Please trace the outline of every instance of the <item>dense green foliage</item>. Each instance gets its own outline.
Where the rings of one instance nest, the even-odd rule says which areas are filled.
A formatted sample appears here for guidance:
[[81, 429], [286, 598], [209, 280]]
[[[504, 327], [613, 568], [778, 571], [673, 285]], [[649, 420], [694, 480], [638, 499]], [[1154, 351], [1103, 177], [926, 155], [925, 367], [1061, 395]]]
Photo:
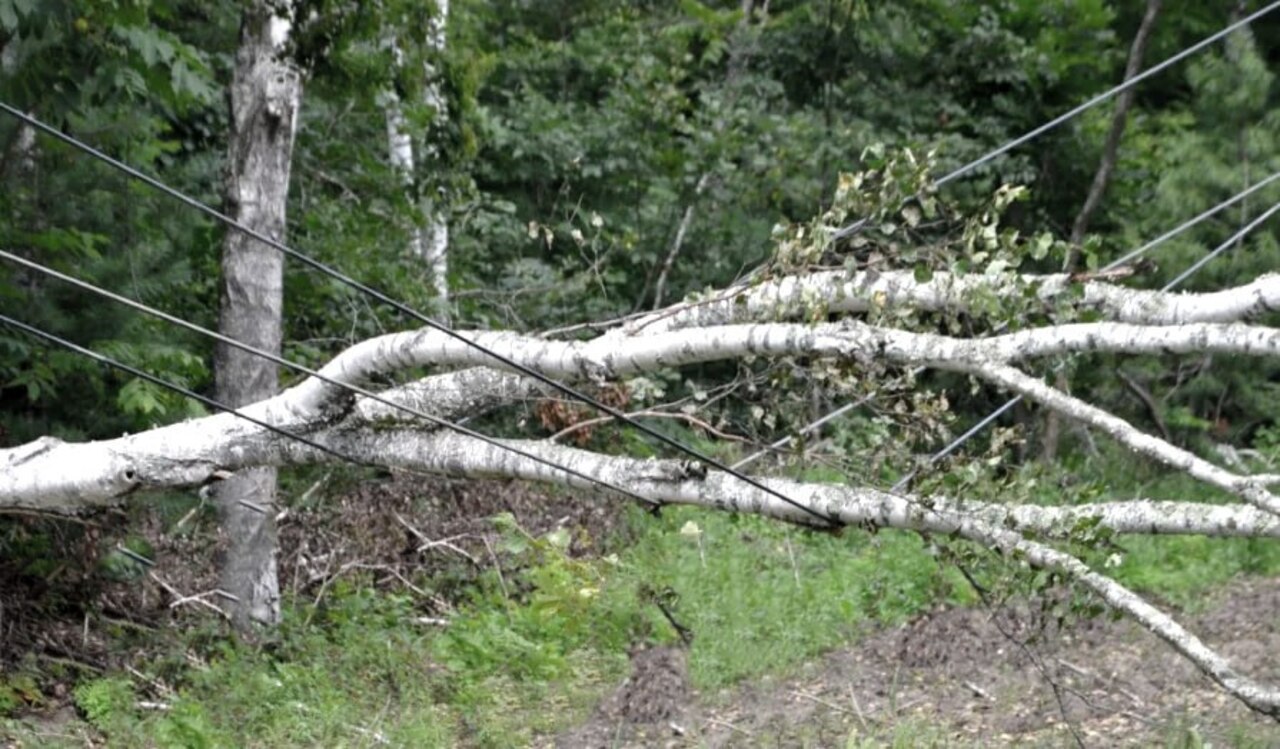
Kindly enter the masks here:
[[[888, 4], [841, 0], [778, 2], [744, 20], [738, 3], [515, 2], [510, 0], [460, 0], [452, 5], [447, 53], [436, 61], [420, 42], [429, 6], [391, 1], [354, 7], [318, 0], [306, 6], [294, 53], [308, 72], [290, 208], [291, 243], [422, 309], [433, 309], [421, 267], [403, 250], [422, 198], [448, 202], [456, 319], [468, 325], [541, 329], [649, 307], [686, 210], [691, 218], [666, 283], [665, 299], [729, 282], [772, 257], [774, 226], [805, 222], [831, 205], [839, 174], [862, 168], [865, 147], [878, 143], [938, 151], [937, 173], [945, 172], [1116, 82], [1142, 8], [1099, 2], [956, 4], [933, 0]], [[98, 2], [0, 3], [0, 35], [5, 57], [0, 97], [209, 202], [218, 203], [226, 126], [223, 96], [238, 22], [234, 8], [173, 0]], [[1106, 260], [1276, 169], [1276, 88], [1269, 64], [1280, 25], [1271, 18], [1142, 85], [1104, 206], [1093, 222], [1098, 259]], [[219, 227], [41, 135], [30, 149], [12, 118], [1, 121], [3, 246], [204, 324], [212, 324]], [[196, 405], [3, 331], [0, 370], [5, 427], [15, 442], [46, 433], [99, 436], [183, 417]], [[0, 280], [2, 310], [196, 388], [209, 386], [208, 343], [47, 281], [10, 270]], [[1105, 105], [982, 168], [947, 192], [962, 208], [980, 206], [1001, 183], [1025, 184], [1032, 192], [1005, 220], [1028, 235], [1068, 227], [1087, 190], [1111, 115]], [[351, 340], [404, 323], [347, 289], [304, 269], [290, 268], [286, 292], [287, 353], [316, 364]], [[1201, 368], [1167, 400], [1168, 420], [1192, 432], [1214, 428], [1245, 436], [1276, 418], [1266, 369], [1241, 377], [1220, 366]], [[406, 195], [388, 164], [380, 91], [392, 87], [405, 98], [411, 122], [429, 121], [414, 96], [423, 59], [443, 70], [451, 117], [432, 137], [438, 155], [420, 160], [413, 190]], [[1277, 195], [1272, 189], [1160, 250], [1155, 283], [1168, 278]], [[1173, 2], [1160, 15], [1148, 62], [1180, 49], [1229, 20], [1199, 3]], [[1194, 288], [1219, 288], [1275, 266], [1275, 232], [1264, 228], [1192, 281]], [[1143, 418], [1147, 415], [1109, 379], [1089, 384]], [[1141, 366], [1158, 399], [1168, 387], [1166, 361]], [[382, 36], [389, 27], [405, 39], [406, 63], [395, 67]]]

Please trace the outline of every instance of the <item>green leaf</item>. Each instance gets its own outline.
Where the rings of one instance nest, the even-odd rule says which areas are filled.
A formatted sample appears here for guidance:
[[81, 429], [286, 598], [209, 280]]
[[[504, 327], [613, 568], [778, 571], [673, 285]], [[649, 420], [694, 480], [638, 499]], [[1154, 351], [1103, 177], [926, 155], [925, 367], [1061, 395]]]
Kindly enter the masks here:
[[129, 381], [120, 391], [117, 397], [117, 403], [121, 410], [128, 414], [139, 416], [164, 415], [166, 409], [161, 399], [161, 394], [157, 386], [143, 379], [136, 378]]
[[568, 549], [572, 540], [570, 533], [566, 528], [560, 527], [546, 534], [547, 541], [555, 548], [563, 551]]
[[1045, 232], [1037, 236], [1031, 245], [1030, 252], [1030, 256], [1035, 260], [1043, 260], [1048, 254], [1053, 245], [1054, 240], [1052, 234]]

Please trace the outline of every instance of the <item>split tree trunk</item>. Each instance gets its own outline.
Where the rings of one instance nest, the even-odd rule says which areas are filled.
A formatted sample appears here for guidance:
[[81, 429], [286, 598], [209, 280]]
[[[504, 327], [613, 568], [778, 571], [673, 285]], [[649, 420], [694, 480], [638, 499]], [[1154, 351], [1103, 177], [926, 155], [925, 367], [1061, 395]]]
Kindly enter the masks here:
[[[301, 75], [282, 58], [291, 28], [289, 20], [274, 15], [268, 3], [257, 0], [244, 11], [230, 97], [231, 127], [225, 200], [227, 213], [239, 222], [273, 239], [284, 239], [290, 164], [301, 94]], [[216, 496], [227, 544], [221, 572], [221, 586], [226, 599], [223, 603], [237, 628], [246, 631], [256, 625], [275, 626], [280, 617], [274, 517], [276, 469], [268, 467], [245, 470], [219, 485]], [[282, 333], [282, 254], [238, 231], [228, 230], [224, 241], [220, 293], [220, 331], [231, 338], [271, 352], [280, 352]], [[242, 406], [274, 395], [278, 389], [277, 365], [226, 344], [218, 345], [214, 361], [216, 398], [227, 405]]]

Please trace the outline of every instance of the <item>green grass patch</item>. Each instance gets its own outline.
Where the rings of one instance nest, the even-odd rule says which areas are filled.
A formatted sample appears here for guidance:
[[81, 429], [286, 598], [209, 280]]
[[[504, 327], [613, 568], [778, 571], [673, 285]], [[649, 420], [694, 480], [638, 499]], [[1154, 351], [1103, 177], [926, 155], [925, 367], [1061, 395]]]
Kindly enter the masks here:
[[1118, 581], [1139, 591], [1155, 594], [1189, 611], [1198, 611], [1210, 601], [1204, 596], [1234, 578], [1244, 575], [1280, 576], [1280, 542], [1273, 539], [1226, 539], [1185, 536], [1160, 538], [1146, 537], [1121, 537], [1117, 542], [1124, 551], [1121, 566], [1109, 571]]
[[616, 580], [630, 596], [641, 585], [671, 589], [678, 596], [674, 615], [695, 634], [689, 661], [695, 688], [712, 691], [746, 678], [783, 671], [850, 640], [861, 625], [870, 621], [895, 622], [924, 608], [937, 599], [964, 595], [962, 579], [939, 566], [916, 535], [889, 531], [872, 534], [851, 528], [837, 535], [800, 529], [762, 518], [669, 507], [660, 519], [647, 521], [639, 540], [621, 556], [621, 570]]
[[[175, 693], [160, 698], [142, 679], [118, 674], [82, 683], [75, 692], [75, 704], [111, 746], [334, 746], [376, 743], [375, 734], [399, 746], [517, 746], [575, 722], [627, 673], [627, 648], [639, 640], [671, 641], [676, 636], [652, 599], [661, 590], [678, 620], [695, 632], [690, 661], [695, 687], [710, 691], [746, 678], [787, 670], [848, 641], [864, 622], [898, 620], [961, 588], [962, 581], [939, 567], [916, 536], [851, 530], [839, 535], [808, 531], [765, 520], [687, 509], [668, 509], [659, 519], [635, 512], [629, 545], [603, 559], [573, 559], [563, 533], [534, 539], [506, 519], [503, 553], [520, 571], [486, 575], [444, 628], [416, 622], [422, 613], [413, 597], [378, 592], [351, 577], [337, 581], [317, 608], [308, 603], [290, 605], [276, 641], [266, 648], [235, 644], [207, 631], [188, 631], [168, 654], [156, 653], [142, 671], [174, 687]], [[141, 703], [165, 701], [169, 709], [150, 709]]]
[[[205, 663], [185, 666], [174, 680], [180, 685], [163, 710], [142, 708], [138, 683], [116, 675], [83, 684], [74, 692], [77, 706], [114, 746], [332, 746], [372, 744], [376, 734], [400, 746], [451, 746], [455, 729], [435, 693], [437, 679], [431, 670], [430, 636], [412, 623], [414, 613], [404, 597], [383, 595], [367, 590], [352, 589], [336, 593], [322, 615], [308, 624], [305, 609], [291, 608], [275, 647], [263, 649], [221, 641], [205, 654]], [[163, 673], [172, 666], [161, 658], [152, 664], [154, 672]]]

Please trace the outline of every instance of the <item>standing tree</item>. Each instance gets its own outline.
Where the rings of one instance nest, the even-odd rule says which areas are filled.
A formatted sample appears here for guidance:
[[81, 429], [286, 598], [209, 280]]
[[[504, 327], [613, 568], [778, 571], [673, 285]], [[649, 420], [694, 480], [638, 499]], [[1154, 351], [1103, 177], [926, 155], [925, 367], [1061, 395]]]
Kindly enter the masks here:
[[[301, 75], [284, 57], [292, 22], [274, 10], [271, 3], [257, 0], [244, 11], [230, 94], [231, 126], [225, 200], [227, 214], [256, 231], [278, 240], [284, 240], [290, 167], [301, 95]], [[215, 489], [228, 543], [221, 576], [233, 621], [243, 629], [255, 624], [273, 625], [280, 619], [274, 517], [276, 469], [265, 466], [244, 469]], [[283, 259], [280, 253], [241, 233], [228, 230], [223, 247], [219, 326], [222, 333], [244, 343], [276, 353], [281, 349]], [[241, 406], [273, 396], [279, 387], [277, 365], [224, 343], [216, 349], [214, 368], [217, 398], [228, 405]]]
[[[390, 161], [408, 186], [410, 201], [421, 205], [419, 221], [411, 233], [410, 254], [421, 261], [429, 274], [439, 310], [447, 311], [449, 301], [448, 274], [449, 227], [439, 194], [425, 195], [414, 189], [415, 170], [420, 160], [424, 166], [439, 162], [439, 149], [433, 139], [448, 117], [448, 108], [444, 92], [440, 59], [446, 48], [446, 34], [449, 0], [436, 0], [426, 24], [421, 80], [417, 95], [410, 92], [409, 101], [420, 100], [425, 111], [427, 121], [424, 134], [418, 138], [420, 159], [415, 158], [414, 134], [401, 97], [394, 87], [383, 95], [386, 118]], [[387, 41], [395, 61], [397, 74], [404, 74], [404, 42], [393, 34]], [[412, 81], [419, 80], [419, 75], [409, 73], [395, 78]]]
[[[1074, 354], [1206, 354], [1280, 358], [1280, 336], [1274, 328], [1241, 322], [1280, 307], [1280, 276], [1262, 276], [1246, 286], [1212, 294], [1180, 295], [1121, 287], [1104, 278], [1033, 274], [1018, 268], [1066, 252], [1066, 243], [1000, 228], [1000, 214], [1022, 191], [1003, 187], [980, 215], [963, 219], [938, 201], [927, 178], [930, 165], [907, 154], [880, 159], [868, 173], [842, 177], [831, 209], [814, 221], [780, 233], [771, 273], [763, 280], [709, 293], [615, 326], [594, 339], [568, 341], [507, 331], [467, 331], [456, 336], [430, 328], [383, 335], [352, 346], [296, 386], [244, 408], [108, 441], [74, 444], [47, 437], [0, 454], [0, 506], [65, 511], [118, 502], [140, 490], [224, 483], [228, 471], [339, 460], [460, 476], [502, 476], [597, 490], [601, 498], [620, 492], [658, 506], [672, 503], [759, 514], [826, 530], [847, 526], [896, 528], [951, 537], [1062, 577], [1162, 638], [1235, 697], [1259, 712], [1280, 717], [1280, 690], [1256, 682], [1169, 616], [1103, 572], [1112, 534], [1185, 534], [1280, 538], [1280, 497], [1270, 490], [1280, 477], [1220, 466], [1176, 444], [1144, 432], [1103, 408], [1055, 389], [1024, 370], [1037, 359]], [[910, 492], [883, 492], [869, 476], [848, 484], [805, 482], [759, 475], [751, 479], [716, 462], [644, 459], [558, 445], [554, 440], [482, 439], [447, 428], [438, 419], [459, 420], [550, 394], [548, 378], [587, 387], [607, 385], [631, 391], [633, 404], [652, 397], [653, 380], [680, 370], [719, 362], [788, 364], [774, 388], [798, 381], [789, 369], [809, 370], [830, 394], [845, 395], [870, 386], [896, 394], [892, 414], [903, 435], [946, 432], [948, 393], [984, 385], [1015, 393], [1104, 434], [1140, 456], [1179, 470], [1223, 495], [1232, 505], [1168, 502], [1137, 496], [1084, 505], [1024, 505], [956, 495], [964, 486], [924, 476]], [[861, 234], [862, 251], [908, 243], [923, 249], [916, 268], [851, 271], [822, 269], [844, 250], [829, 231], [855, 214], [869, 216], [874, 228]], [[714, 436], [726, 404], [647, 410], [644, 415], [690, 419]], [[420, 367], [439, 368], [431, 375], [374, 391], [385, 377]], [[939, 379], [915, 378], [917, 365], [939, 372]], [[893, 450], [893, 441], [881, 440], [877, 454]], [[1000, 333], [1014, 319], [1023, 327]], [[912, 192], [925, 198], [902, 205]]]

